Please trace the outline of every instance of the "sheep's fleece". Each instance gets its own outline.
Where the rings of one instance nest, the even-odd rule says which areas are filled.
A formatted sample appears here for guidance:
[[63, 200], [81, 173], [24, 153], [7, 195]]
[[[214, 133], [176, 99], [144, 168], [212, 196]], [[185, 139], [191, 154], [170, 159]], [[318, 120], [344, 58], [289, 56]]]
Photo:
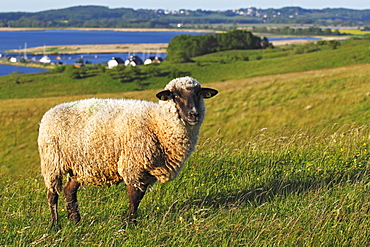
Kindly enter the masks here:
[[[187, 124], [179, 117], [174, 102], [169, 100], [156, 103], [136, 100], [116, 99], [97, 99], [96, 98], [60, 104], [49, 110], [44, 116], [41, 121], [38, 141], [41, 160], [41, 169], [47, 188], [55, 188], [59, 193], [62, 188], [62, 175], [67, 174], [81, 183], [100, 186], [114, 184], [124, 181], [139, 188], [143, 188], [144, 184], [153, 184], [157, 181], [166, 182], [175, 178], [186, 160], [194, 149], [204, 116], [205, 106], [202, 98], [200, 113], [201, 118], [199, 124], [192, 126]], [[173, 87], [183, 87], [188, 89], [200, 87], [199, 81], [186, 76], [187, 80], [180, 81], [176, 78], [168, 84], [165, 89], [169, 90]], [[179, 81], [184, 85], [178, 85]]]

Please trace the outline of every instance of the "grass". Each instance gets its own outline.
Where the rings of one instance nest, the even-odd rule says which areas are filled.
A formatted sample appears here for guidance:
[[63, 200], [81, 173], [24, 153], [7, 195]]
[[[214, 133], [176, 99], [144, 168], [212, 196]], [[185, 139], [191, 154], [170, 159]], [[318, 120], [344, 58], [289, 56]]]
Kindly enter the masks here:
[[[76, 49], [70, 48], [69, 49], [64, 47], [62, 48], [54, 47], [50, 47], [45, 50], [48, 54], [59, 54], [74, 52], [76, 52], [80, 49], [78, 48], [74, 48]], [[40, 53], [44, 52], [41, 50], [39, 51], [34, 51], [36, 54], [36, 52]]]
[[[76, 80], [71, 78], [69, 73], [50, 73], [26, 75], [12, 75], [0, 77], [0, 99], [44, 97], [89, 94], [114, 93], [137, 90], [156, 89], [162, 88], [170, 80], [181, 75], [191, 75], [203, 83], [249, 78], [259, 76], [330, 68], [356, 64], [370, 63], [369, 41], [365, 40], [352, 40], [350, 41], [342, 42], [338, 49], [333, 50], [328, 45], [319, 47], [321, 51], [308, 53], [303, 48], [303, 54], [296, 54], [295, 49], [299, 46], [288, 46], [275, 49], [234, 51], [221, 52], [196, 58], [194, 63], [176, 64], [164, 63], [159, 66], [141, 66], [137, 75], [133, 76], [132, 81], [123, 83], [113, 76], [115, 72], [110, 70], [103, 71], [93, 68], [81, 79]], [[248, 57], [248, 61], [243, 61], [244, 57]]]
[[[0, 143], [0, 211], [0, 246], [216, 246], [369, 246], [370, 224], [369, 183], [370, 176], [369, 163], [370, 128], [369, 123], [370, 64], [357, 62], [344, 66], [340, 66], [344, 61], [331, 61], [346, 57], [336, 50], [320, 51], [326, 55], [327, 66], [316, 56], [317, 65], [312, 65], [313, 53], [292, 56], [289, 70], [287, 55], [292, 50], [282, 51], [261, 55], [274, 57], [276, 64], [263, 65], [262, 61], [256, 60], [262, 68], [253, 76], [238, 74], [231, 80], [219, 81], [209, 78], [207, 86], [220, 90], [220, 95], [206, 101], [207, 115], [197, 149], [178, 178], [172, 182], [164, 184], [156, 184], [144, 198], [140, 207], [138, 224], [123, 227], [121, 219], [128, 209], [128, 200], [124, 185], [100, 188], [85, 186], [79, 192], [80, 209], [83, 219], [78, 225], [68, 222], [62, 200], [59, 205], [62, 229], [58, 231], [48, 230], [50, 216], [39, 166], [39, 161], [36, 143], [38, 124], [44, 112], [55, 104], [88, 97], [117, 98], [121, 97], [154, 100], [157, 90], [126, 92], [110, 92], [88, 95], [81, 87], [89, 84], [79, 80], [70, 80], [77, 95], [57, 94], [63, 88], [54, 84], [55, 91], [50, 91], [48, 97], [38, 97], [41, 88], [27, 87], [28, 93], [20, 91], [5, 99], [0, 100], [0, 131], [2, 135]], [[208, 60], [203, 57], [198, 59], [204, 68], [218, 66], [209, 56]], [[250, 62], [225, 63], [231, 69]], [[28, 76], [36, 86], [40, 82], [36, 77]], [[219, 77], [228, 78], [228, 74], [219, 72]], [[258, 76], [267, 67], [266, 74]], [[307, 69], [296, 71], [298, 67]]]
[[368, 246], [368, 239], [369, 207], [368, 196], [369, 182], [368, 151], [370, 128], [361, 127], [340, 130], [330, 135], [323, 134], [315, 137], [303, 132], [291, 137], [286, 137], [269, 133], [262, 133], [237, 147], [218, 142], [203, 142], [177, 180], [167, 184], [158, 184], [145, 197], [140, 208], [140, 219], [137, 225], [123, 228], [121, 222], [122, 212], [127, 210], [127, 197], [121, 186], [97, 188], [85, 187], [80, 191], [80, 206], [83, 216], [82, 222], [77, 226], [67, 222], [65, 209], [60, 207], [63, 228], [56, 232], [47, 230], [49, 217], [45, 196], [45, 190], [40, 177], [33, 171], [27, 175], [2, 179], [3, 197], [1, 224], [2, 237], [0, 244], [24, 246], [41, 245], [51, 246], [55, 245], [68, 246], [72, 245], [127, 246], [240, 246], [289, 245], [293, 243], [297, 246]]

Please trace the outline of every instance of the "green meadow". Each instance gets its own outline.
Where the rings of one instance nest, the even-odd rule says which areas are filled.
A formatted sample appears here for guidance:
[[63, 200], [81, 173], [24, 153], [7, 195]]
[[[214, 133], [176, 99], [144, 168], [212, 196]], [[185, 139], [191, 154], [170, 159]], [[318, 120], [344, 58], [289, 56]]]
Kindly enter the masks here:
[[[195, 58], [193, 63], [151, 66], [135, 71], [129, 82], [120, 80], [118, 71], [106, 71], [100, 67], [87, 68], [79, 79], [73, 79], [67, 70], [27, 75], [16, 74], [0, 77], [0, 201], [0, 246], [370, 246], [370, 153], [370, 40], [348, 40], [335, 47], [325, 44], [310, 44], [278, 47], [274, 49], [221, 52]], [[141, 202], [137, 224], [124, 226], [121, 220], [129, 208], [125, 184], [109, 187], [82, 187], [78, 193], [82, 221], [77, 225], [67, 220], [62, 195], [59, 205], [62, 229], [55, 231], [49, 230], [50, 218], [45, 189], [40, 172], [37, 146], [38, 124], [44, 112], [58, 103], [91, 97], [114, 98], [133, 98], [156, 101], [155, 94], [175, 75], [191, 75], [205, 85], [219, 90], [219, 95], [206, 101], [207, 114], [196, 150], [177, 179], [167, 184], [155, 184]]]

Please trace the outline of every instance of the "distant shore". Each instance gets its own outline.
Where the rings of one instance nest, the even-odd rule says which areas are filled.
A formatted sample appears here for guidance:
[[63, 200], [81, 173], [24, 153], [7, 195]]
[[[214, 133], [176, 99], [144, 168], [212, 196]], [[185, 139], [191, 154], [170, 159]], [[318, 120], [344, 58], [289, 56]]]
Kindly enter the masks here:
[[[275, 46], [289, 45], [296, 44], [301, 44], [305, 43], [312, 42], [312, 40], [307, 40], [303, 39], [300, 37], [296, 37], [296, 39], [283, 40], [269, 41]], [[348, 36], [316, 36], [311, 38], [317, 38], [321, 40], [328, 40], [326, 41], [333, 40], [344, 40], [350, 37]], [[289, 38], [292, 38], [292, 36], [289, 36]], [[293, 37], [294, 39], [294, 36]]]
[[[49, 46], [42, 46], [30, 48], [27, 49], [27, 53], [32, 54], [38, 55], [43, 54], [91, 54], [114, 53], [149, 53], [147, 52], [156, 53], [166, 53], [168, 44], [166, 43], [140, 43], [136, 44], [107, 44], [85, 45], [71, 45]], [[270, 41], [274, 46], [290, 45], [295, 44], [301, 44], [313, 41], [302, 39], [298, 37], [295, 39]], [[343, 40], [349, 37], [316, 37], [325, 40]], [[25, 49], [16, 49], [12, 50], [8, 50], [7, 53], [16, 53], [23, 52]]]
[[[38, 55], [41, 54], [84, 54], [119, 53], [145, 53], [149, 52], [154, 53], [166, 53], [168, 44], [166, 43], [141, 43], [137, 44], [105, 44], [83, 45], [71, 45], [49, 46], [32, 47], [27, 49], [27, 53]], [[63, 28], [59, 29], [37, 28], [23, 28], [1, 27], [0, 31], [29, 31], [52, 30], [74, 30], [97, 31], [103, 31], [132, 32], [217, 32], [219, 31], [206, 30], [184, 29], [147, 28]], [[285, 40], [269, 41], [275, 46], [307, 43], [305, 42], [312, 42], [301, 38], [303, 37], [290, 36], [289, 37], [294, 39]], [[334, 40], [332, 39], [340, 40], [348, 38], [348, 37], [319, 36], [314, 38], [319, 38], [323, 40]], [[15, 49], [6, 51], [10, 53], [16, 53], [23, 52], [25, 49]]]
[[[168, 44], [166, 43], [140, 43], [136, 44], [108, 44], [86, 45], [71, 45], [49, 46], [42, 46], [30, 48], [27, 49], [27, 53], [36, 55], [45, 54], [91, 54], [114, 53], [166, 53]], [[16, 53], [23, 52], [25, 49], [16, 49], [12, 50], [7, 50], [8, 53]]]
[[[138, 44], [107, 44], [85, 45], [71, 45], [49, 46], [35, 47], [27, 49], [27, 53], [38, 55], [39, 54], [70, 54], [115, 53], [143, 53], [147, 52], [156, 53], [166, 53], [168, 43], [140, 43]], [[220, 32], [218, 31], [211, 30], [191, 29], [177, 29], [155, 28], [59, 28], [20, 28], [4, 27], [0, 27], [0, 31], [31, 31], [54, 30], [70, 30], [93, 31], [105, 31], [128, 32], [195, 32], [199, 33]], [[12, 53], [17, 53], [25, 49], [12, 49], [5, 52]]]

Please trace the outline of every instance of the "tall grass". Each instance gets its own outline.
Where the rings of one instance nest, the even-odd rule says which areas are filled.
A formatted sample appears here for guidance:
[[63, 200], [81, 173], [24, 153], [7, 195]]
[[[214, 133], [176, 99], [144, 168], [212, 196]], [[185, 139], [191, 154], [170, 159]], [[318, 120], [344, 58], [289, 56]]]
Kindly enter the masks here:
[[369, 246], [368, 234], [369, 212], [368, 190], [369, 186], [369, 155], [368, 151], [370, 128], [363, 126], [351, 128], [344, 127], [329, 135], [325, 133], [313, 135], [303, 132], [290, 137], [264, 131], [240, 145], [235, 145], [218, 141], [203, 141], [178, 179], [172, 183], [155, 185], [152, 191], [148, 192], [141, 205], [138, 224], [123, 227], [121, 221], [122, 213], [128, 209], [128, 200], [123, 186], [116, 186], [109, 188], [84, 187], [80, 192], [80, 207], [84, 219], [77, 225], [67, 222], [65, 209], [60, 207], [63, 228], [56, 232], [48, 230], [49, 214], [41, 178], [33, 171], [26, 175], [21, 175], [1, 180], [3, 202], [1, 206], [0, 229], [2, 233], [1, 245], [31, 246], [35, 245], [52, 246], [90, 245], [107, 246], [248, 246], [291, 245], [298, 246]]
[[36, 140], [39, 121], [46, 110], [59, 103], [88, 97], [117, 98], [123, 97], [155, 100], [156, 90], [135, 92], [0, 100], [0, 201], [0, 246], [340, 246], [369, 246], [370, 225], [369, 182], [369, 160], [370, 130], [369, 121], [370, 64], [359, 64], [350, 66], [247, 78], [208, 84], [221, 92], [218, 96], [206, 101], [207, 115], [197, 149], [178, 178], [173, 182], [155, 185], [145, 196], [139, 208], [139, 219], [136, 225], [123, 226], [121, 219], [128, 209], [128, 200], [124, 185], [100, 188], [85, 186], [78, 191], [82, 221], [76, 225], [68, 221], [62, 198], [58, 204], [62, 228], [58, 231], [49, 231], [50, 218], [43, 181], [40, 172]]
[[221, 103], [216, 100], [207, 102], [208, 108], [212, 110], [212, 114], [208, 116], [207, 120], [209, 124], [205, 125], [203, 132], [214, 138], [233, 139], [248, 139], [250, 134], [265, 128], [273, 130], [282, 129], [293, 132], [302, 129], [315, 128], [324, 131], [331, 131], [332, 126], [353, 123], [368, 124], [369, 116], [369, 107], [370, 77], [368, 72], [369, 64], [342, 68], [321, 70], [253, 78], [219, 83], [214, 86], [220, 90]]

